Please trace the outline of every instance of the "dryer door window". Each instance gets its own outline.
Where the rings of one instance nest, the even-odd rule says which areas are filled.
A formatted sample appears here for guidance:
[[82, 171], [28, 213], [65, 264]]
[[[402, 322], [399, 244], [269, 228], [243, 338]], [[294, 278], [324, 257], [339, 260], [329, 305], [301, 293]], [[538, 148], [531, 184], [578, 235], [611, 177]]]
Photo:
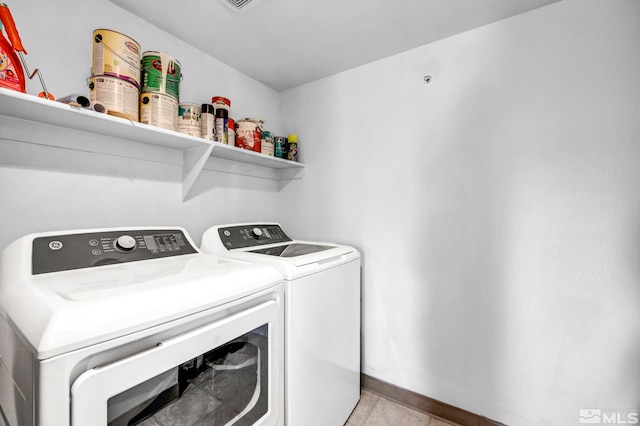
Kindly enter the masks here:
[[274, 353], [278, 346], [278, 309], [274, 302], [268, 302], [257, 307], [162, 343], [150, 350], [84, 373], [72, 385], [72, 419], [74, 425], [103, 424], [110, 426], [131, 425], [157, 425], [178, 424], [187, 426], [208, 424], [223, 425], [251, 425], [261, 420], [265, 424], [276, 424], [278, 409], [269, 404], [277, 404], [279, 391], [278, 379], [268, 380], [279, 375], [278, 355]]

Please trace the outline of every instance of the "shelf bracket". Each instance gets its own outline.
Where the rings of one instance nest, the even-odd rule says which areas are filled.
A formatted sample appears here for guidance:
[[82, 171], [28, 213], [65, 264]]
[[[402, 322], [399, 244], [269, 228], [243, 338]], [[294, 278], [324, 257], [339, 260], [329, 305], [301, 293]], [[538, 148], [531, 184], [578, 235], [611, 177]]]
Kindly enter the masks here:
[[213, 144], [205, 144], [201, 146], [188, 149], [183, 152], [182, 179], [182, 202], [186, 201], [197, 180], [214, 148]]
[[294, 180], [303, 178], [306, 172], [306, 168], [286, 168], [278, 170], [279, 180]]

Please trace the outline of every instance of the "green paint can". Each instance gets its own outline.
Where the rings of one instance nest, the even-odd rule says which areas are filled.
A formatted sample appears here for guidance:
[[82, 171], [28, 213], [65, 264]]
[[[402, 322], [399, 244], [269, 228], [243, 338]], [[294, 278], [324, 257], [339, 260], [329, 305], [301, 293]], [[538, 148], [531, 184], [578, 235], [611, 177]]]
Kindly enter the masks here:
[[148, 51], [143, 53], [142, 58], [142, 93], [151, 92], [161, 93], [172, 97], [179, 101], [179, 86], [182, 78], [180, 61], [165, 53], [154, 51]]

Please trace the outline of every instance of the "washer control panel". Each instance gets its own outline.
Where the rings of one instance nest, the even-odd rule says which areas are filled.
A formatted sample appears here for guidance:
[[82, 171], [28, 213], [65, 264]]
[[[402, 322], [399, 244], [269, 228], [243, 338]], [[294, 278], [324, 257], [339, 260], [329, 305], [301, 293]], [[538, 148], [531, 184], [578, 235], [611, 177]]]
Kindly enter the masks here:
[[137, 230], [133, 229], [114, 231], [50, 236], [34, 238], [32, 245], [32, 271], [33, 275], [45, 273], [94, 267], [112, 264], [137, 261], [198, 253], [181, 230]]
[[285, 233], [279, 225], [275, 224], [258, 224], [256, 225], [247, 225], [219, 228], [218, 233], [223, 245], [228, 249], [236, 249], [292, 241]]

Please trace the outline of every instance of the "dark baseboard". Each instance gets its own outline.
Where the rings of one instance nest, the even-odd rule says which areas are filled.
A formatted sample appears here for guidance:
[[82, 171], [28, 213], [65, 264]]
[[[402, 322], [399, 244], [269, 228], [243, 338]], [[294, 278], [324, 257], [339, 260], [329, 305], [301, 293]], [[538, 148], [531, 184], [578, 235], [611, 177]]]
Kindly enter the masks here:
[[433, 414], [442, 418], [459, 424], [465, 426], [504, 426], [504, 424], [486, 418], [459, 408], [416, 393], [389, 383], [361, 373], [361, 384], [363, 388], [407, 407], [420, 411]]

